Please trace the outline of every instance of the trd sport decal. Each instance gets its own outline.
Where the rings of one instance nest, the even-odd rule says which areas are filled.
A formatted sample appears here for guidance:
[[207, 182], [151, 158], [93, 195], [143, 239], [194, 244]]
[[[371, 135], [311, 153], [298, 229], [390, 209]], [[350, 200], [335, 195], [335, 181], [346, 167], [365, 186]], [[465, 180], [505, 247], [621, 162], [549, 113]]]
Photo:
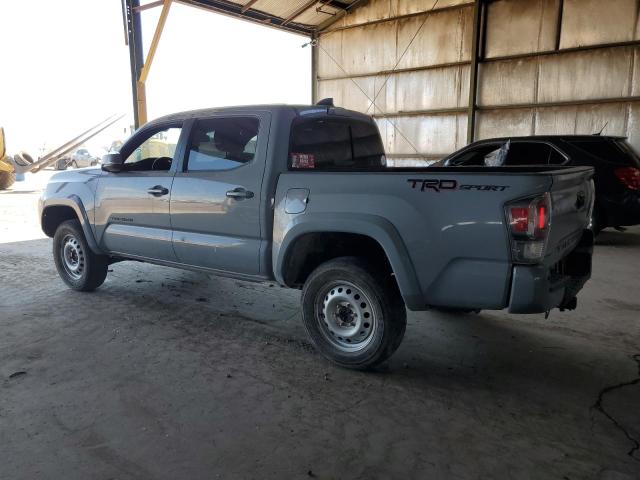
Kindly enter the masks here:
[[489, 191], [503, 191], [510, 187], [502, 185], [473, 185], [465, 184], [459, 185], [456, 180], [443, 179], [445, 180], [435, 179], [408, 179], [407, 181], [411, 184], [411, 188], [414, 189], [418, 188], [422, 191], [431, 190], [438, 192], [445, 190], [466, 190]]

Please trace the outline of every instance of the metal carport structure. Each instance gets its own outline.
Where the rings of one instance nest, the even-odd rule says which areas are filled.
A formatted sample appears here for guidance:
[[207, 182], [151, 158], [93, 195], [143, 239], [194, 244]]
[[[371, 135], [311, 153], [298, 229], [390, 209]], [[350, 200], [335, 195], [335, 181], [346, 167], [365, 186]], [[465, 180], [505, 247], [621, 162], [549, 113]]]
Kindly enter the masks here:
[[[393, 0], [241, 0], [173, 0], [192, 6], [307, 36], [312, 43], [312, 98], [334, 97], [338, 105], [372, 114], [380, 126], [389, 160], [398, 164], [414, 164], [437, 159], [476, 139], [497, 136], [541, 134], [592, 133], [605, 129], [603, 133], [627, 136], [632, 144], [640, 149], [640, 0]], [[144, 83], [159, 37], [171, 0], [155, 1], [140, 7], [137, 0], [125, 0], [137, 121], [146, 119], [144, 108]], [[162, 5], [164, 10], [145, 65], [140, 39], [139, 14], [143, 9]]]

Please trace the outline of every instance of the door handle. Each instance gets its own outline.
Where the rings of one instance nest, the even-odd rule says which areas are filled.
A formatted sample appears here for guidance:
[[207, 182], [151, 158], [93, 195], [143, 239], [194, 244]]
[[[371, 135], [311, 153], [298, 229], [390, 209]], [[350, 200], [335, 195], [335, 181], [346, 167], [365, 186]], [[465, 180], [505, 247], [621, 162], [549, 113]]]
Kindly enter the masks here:
[[147, 192], [152, 195], [157, 197], [161, 196], [166, 195], [170, 192], [167, 188], [160, 186], [162, 185], [157, 185], [153, 187], [148, 189]]
[[226, 196], [230, 198], [239, 199], [247, 199], [252, 198], [254, 197], [254, 193], [245, 189], [241, 187], [239, 187], [232, 190], [226, 192]]

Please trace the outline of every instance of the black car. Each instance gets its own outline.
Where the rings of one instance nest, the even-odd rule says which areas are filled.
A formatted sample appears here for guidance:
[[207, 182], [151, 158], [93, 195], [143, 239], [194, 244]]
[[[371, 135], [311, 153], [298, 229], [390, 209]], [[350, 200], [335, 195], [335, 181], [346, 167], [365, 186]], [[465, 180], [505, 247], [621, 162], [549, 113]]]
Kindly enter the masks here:
[[618, 227], [640, 224], [640, 156], [623, 137], [592, 135], [563, 135], [561, 136], [536, 136], [487, 139], [475, 142], [437, 162], [434, 166], [477, 166], [501, 164], [506, 165], [542, 165], [592, 166], [595, 170], [594, 179], [596, 194], [592, 223], [592, 228], [596, 233], [607, 227]]

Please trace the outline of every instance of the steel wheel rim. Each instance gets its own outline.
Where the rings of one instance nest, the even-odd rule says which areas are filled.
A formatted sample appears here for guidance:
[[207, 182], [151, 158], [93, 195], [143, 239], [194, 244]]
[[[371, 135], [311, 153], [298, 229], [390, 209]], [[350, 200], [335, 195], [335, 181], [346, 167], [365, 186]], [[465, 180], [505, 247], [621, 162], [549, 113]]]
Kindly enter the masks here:
[[322, 334], [328, 342], [341, 351], [347, 353], [357, 352], [365, 348], [372, 342], [378, 326], [378, 316], [369, 297], [359, 288], [350, 282], [342, 281], [336, 281], [321, 290], [318, 295], [316, 305], [316, 320]]
[[62, 263], [65, 271], [68, 276], [75, 280], [79, 280], [84, 274], [86, 263], [84, 251], [81, 244], [75, 236], [69, 234], [63, 238], [61, 250]]

